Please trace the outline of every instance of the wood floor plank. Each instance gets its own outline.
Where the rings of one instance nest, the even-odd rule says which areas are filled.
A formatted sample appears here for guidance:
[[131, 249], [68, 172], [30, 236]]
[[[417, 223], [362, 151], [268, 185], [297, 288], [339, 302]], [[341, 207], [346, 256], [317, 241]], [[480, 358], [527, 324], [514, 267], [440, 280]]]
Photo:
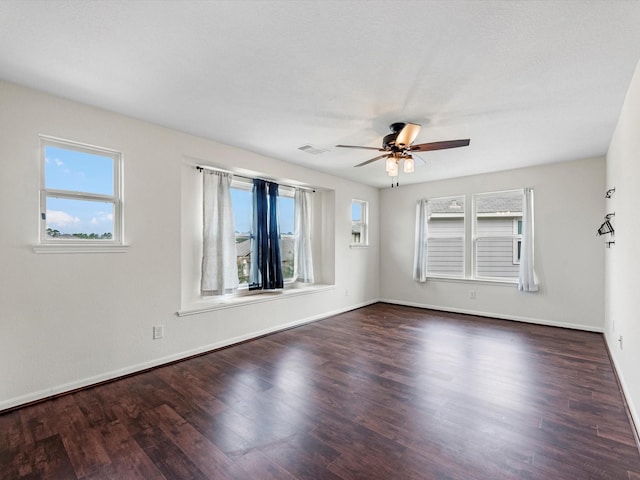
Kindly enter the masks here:
[[286, 438], [279, 442], [266, 445], [259, 449], [262, 454], [297, 479], [323, 479], [332, 480], [342, 478], [333, 474], [328, 467], [341, 454], [313, 436], [308, 434], [299, 434]]
[[54, 435], [22, 446], [18, 449], [4, 450], [0, 453], [0, 480], [13, 480], [22, 478], [29, 479], [49, 479], [54, 480], [58, 479], [73, 480], [77, 478], [73, 465], [67, 454], [66, 448], [59, 435]]
[[70, 460], [74, 467], [77, 477], [82, 478], [100, 471], [102, 467], [112, 463], [107, 453], [101, 433], [90, 425], [89, 422], [76, 403], [77, 396], [69, 395], [58, 398], [58, 410], [56, 416], [50, 420], [55, 431], [59, 432]]
[[167, 436], [159, 427], [151, 427], [135, 434], [133, 437], [145, 453], [151, 460], [161, 473], [168, 479], [184, 479], [202, 480], [208, 478], [186, 454], [177, 446], [173, 442], [170, 436]]
[[211, 442], [167, 405], [163, 405], [147, 413], [152, 417], [154, 422], [174, 444], [180, 448], [186, 455], [207, 477], [223, 480], [228, 479], [233, 480], [233, 476], [229, 472], [233, 466], [233, 462]]
[[16, 448], [23, 444], [32, 442], [32, 437], [27, 437], [19, 412], [12, 412], [5, 415], [0, 415], [0, 452], [2, 451]]
[[235, 459], [236, 464], [240, 466], [245, 473], [246, 471], [246, 477], [236, 476], [237, 480], [252, 480], [256, 479], [267, 480], [296, 480], [296, 477], [266, 457], [263, 453], [258, 450], [251, 450]]
[[640, 480], [640, 456], [603, 339], [600, 334], [379, 303], [274, 334], [0, 415], [0, 480], [41, 479], [150, 479], [297, 480], [301, 479], [466, 480], [572, 480], [607, 479]]
[[165, 478], [151, 460], [144, 452], [140, 446], [131, 436], [125, 427], [117, 420], [101, 427], [101, 432], [112, 463], [104, 468], [105, 473], [109, 479], [116, 480], [122, 479], [143, 480], [163, 480]]

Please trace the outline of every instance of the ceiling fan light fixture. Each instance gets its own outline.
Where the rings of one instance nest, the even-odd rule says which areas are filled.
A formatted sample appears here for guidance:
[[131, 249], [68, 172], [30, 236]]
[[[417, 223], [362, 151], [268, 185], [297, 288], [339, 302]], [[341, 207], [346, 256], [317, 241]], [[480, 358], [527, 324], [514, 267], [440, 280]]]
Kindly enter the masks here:
[[389, 161], [387, 164], [387, 172], [388, 176], [393, 177], [399, 176], [398, 175], [398, 165], [393, 157], [391, 162], [392, 166], [393, 167], [389, 168]]
[[407, 155], [404, 159], [403, 166], [403, 172], [406, 173], [413, 173], [415, 168], [415, 163], [413, 158], [411, 155]]
[[[389, 173], [393, 170], [397, 171], [397, 165], [396, 160], [394, 156], [391, 155], [386, 158], [385, 164], [386, 172]], [[394, 176], [396, 175], [391, 175]]]

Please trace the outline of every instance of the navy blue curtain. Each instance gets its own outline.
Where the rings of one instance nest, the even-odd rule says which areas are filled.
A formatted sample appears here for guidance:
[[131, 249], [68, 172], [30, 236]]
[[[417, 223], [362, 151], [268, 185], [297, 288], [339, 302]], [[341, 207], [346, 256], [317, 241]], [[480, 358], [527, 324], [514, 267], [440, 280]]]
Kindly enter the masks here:
[[269, 214], [268, 231], [269, 241], [267, 261], [269, 274], [268, 279], [263, 282], [266, 288], [272, 289], [283, 288], [283, 277], [281, 256], [279, 227], [278, 204], [278, 184], [274, 183], [268, 183]]
[[278, 184], [264, 181], [265, 180], [253, 179], [253, 231], [251, 249], [252, 262], [249, 286], [249, 290], [264, 289], [274, 289], [283, 288], [283, 278], [279, 238], [277, 202], [278, 194]]

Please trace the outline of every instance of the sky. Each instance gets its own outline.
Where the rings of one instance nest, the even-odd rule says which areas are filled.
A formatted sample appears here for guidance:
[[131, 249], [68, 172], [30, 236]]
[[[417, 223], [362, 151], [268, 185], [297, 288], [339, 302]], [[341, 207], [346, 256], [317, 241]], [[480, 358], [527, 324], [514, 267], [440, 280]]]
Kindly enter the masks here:
[[[47, 145], [45, 149], [45, 184], [47, 189], [68, 190], [87, 193], [112, 195], [114, 179], [114, 160], [111, 158]], [[46, 227], [57, 230], [62, 234], [87, 233], [95, 233], [100, 234], [113, 232], [113, 206], [111, 202], [81, 200], [62, 198], [57, 198], [48, 196], [46, 207]]]
[[361, 221], [362, 213], [362, 205], [360, 202], [354, 201], [352, 203], [352, 221], [357, 222]]
[[[232, 203], [234, 214], [235, 231], [239, 233], [246, 233], [250, 231], [251, 227], [252, 193], [250, 190], [231, 188], [232, 198]], [[294, 230], [294, 198], [285, 196], [279, 196], [278, 207], [280, 234], [293, 234]]]

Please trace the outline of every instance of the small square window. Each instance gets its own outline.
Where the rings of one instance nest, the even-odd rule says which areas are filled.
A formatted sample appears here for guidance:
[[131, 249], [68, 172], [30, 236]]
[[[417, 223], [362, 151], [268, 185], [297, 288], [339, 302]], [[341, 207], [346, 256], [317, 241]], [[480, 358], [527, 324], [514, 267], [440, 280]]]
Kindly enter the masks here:
[[41, 243], [87, 243], [122, 244], [121, 221], [121, 199], [120, 180], [121, 154], [115, 151], [47, 137], [41, 137], [41, 154], [42, 176], [40, 195], [41, 215]]

